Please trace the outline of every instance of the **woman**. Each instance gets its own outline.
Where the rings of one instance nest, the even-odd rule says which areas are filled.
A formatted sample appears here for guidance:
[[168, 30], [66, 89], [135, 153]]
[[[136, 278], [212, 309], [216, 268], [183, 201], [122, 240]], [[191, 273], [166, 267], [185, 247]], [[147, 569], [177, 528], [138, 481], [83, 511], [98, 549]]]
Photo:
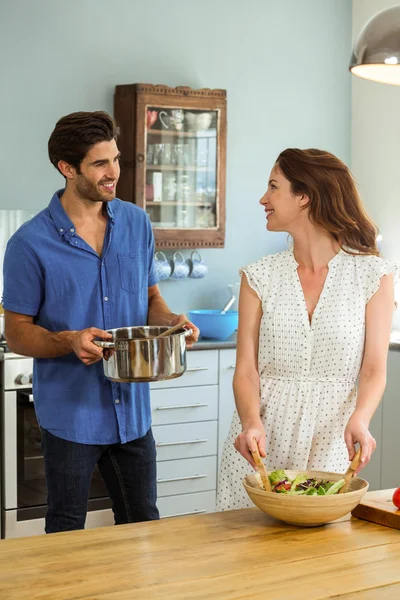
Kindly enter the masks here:
[[237, 361], [234, 379], [234, 391], [237, 410], [234, 414], [229, 435], [225, 443], [221, 465], [217, 505], [219, 510], [237, 509], [251, 505], [240, 480], [250, 471], [244, 458], [254, 467], [251, 453], [257, 445], [269, 469], [312, 469], [344, 473], [355, 453], [355, 443], [362, 447], [361, 468], [368, 463], [376, 444], [369, 430], [369, 424], [383, 394], [386, 380], [386, 362], [394, 303], [393, 274], [398, 269], [381, 258], [376, 245], [376, 229], [365, 213], [349, 169], [332, 154], [318, 150], [287, 149], [280, 154], [271, 173], [267, 192], [260, 201], [265, 210], [268, 231], [287, 231], [293, 239], [293, 249], [267, 256], [243, 269], [240, 296]]

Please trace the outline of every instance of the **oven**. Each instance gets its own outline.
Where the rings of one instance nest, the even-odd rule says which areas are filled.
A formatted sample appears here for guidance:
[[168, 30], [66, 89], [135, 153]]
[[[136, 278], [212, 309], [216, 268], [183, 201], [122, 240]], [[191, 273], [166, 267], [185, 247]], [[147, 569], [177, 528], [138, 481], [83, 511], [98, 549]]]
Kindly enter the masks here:
[[[3, 351], [0, 364], [1, 368], [1, 450], [2, 460], [1, 471], [2, 507], [1, 514], [2, 528], [1, 532], [2, 538], [20, 537], [44, 533], [44, 521], [47, 499], [47, 490], [44, 469], [44, 460], [41, 445], [41, 433], [35, 414], [32, 390], [32, 379], [33, 359]], [[96, 466], [90, 489], [86, 527], [97, 527], [114, 524], [110, 500], [103, 480]]]

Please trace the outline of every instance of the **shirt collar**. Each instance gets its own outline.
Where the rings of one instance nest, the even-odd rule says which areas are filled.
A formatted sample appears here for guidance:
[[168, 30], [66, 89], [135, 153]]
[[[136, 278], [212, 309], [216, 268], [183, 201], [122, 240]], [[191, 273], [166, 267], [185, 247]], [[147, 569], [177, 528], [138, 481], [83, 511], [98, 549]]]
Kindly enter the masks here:
[[[342, 256], [346, 254], [345, 250], [341, 247], [338, 252], [330, 259], [327, 265], [329, 267], [331, 266], [339, 260]], [[294, 269], [297, 270], [299, 266], [299, 265], [294, 255], [294, 247], [291, 247], [287, 252]]]
[[60, 199], [65, 190], [60, 188], [53, 196], [50, 202], [49, 206], [49, 210], [52, 218], [56, 226], [58, 232], [61, 237], [65, 236], [68, 233], [74, 233], [75, 229], [74, 225], [68, 216], [63, 207]]
[[111, 200], [113, 201], [107, 202], [106, 207], [108, 216], [109, 216], [113, 224], [115, 224], [115, 219], [114, 210], [113, 210], [116, 203], [115, 204], [115, 200]]
[[[65, 236], [68, 238], [75, 233], [75, 227], [71, 220], [65, 211], [63, 207], [60, 199], [65, 190], [66, 189], [59, 189], [53, 196], [49, 205], [49, 210], [58, 232], [61, 237]], [[111, 201], [106, 204], [107, 214], [114, 225], [115, 219], [113, 208], [114, 201]]]

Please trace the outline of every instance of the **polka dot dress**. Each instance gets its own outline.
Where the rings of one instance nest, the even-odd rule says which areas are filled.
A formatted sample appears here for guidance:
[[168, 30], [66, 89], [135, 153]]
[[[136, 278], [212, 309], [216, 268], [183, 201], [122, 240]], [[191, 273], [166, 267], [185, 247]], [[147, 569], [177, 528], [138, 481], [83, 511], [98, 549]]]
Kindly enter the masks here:
[[[365, 332], [365, 305], [378, 290], [383, 275], [393, 272], [397, 279], [398, 267], [378, 257], [347, 254], [342, 250], [330, 261], [328, 275], [310, 324], [303, 292], [297, 271], [298, 267], [292, 249], [278, 254], [267, 256], [243, 269], [250, 285], [261, 299], [263, 314], [260, 326], [258, 365], [260, 380], [260, 414], [266, 433], [267, 469], [312, 469], [343, 473], [348, 468], [348, 455], [344, 440], [344, 429], [356, 403], [356, 382], [362, 362]], [[233, 442], [242, 429], [239, 418], [235, 410], [229, 434], [224, 446], [218, 485], [217, 510], [229, 510], [253, 506], [242, 485], [242, 479], [253, 470], [245, 459], [234, 449]]]

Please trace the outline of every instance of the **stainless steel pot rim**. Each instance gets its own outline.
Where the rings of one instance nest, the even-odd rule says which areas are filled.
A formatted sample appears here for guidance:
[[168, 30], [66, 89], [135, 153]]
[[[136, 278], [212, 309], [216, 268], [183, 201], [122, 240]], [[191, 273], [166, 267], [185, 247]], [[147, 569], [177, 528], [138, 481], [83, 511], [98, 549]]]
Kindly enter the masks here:
[[181, 335], [183, 334], [185, 338], [193, 334], [193, 330], [188, 329], [181, 331], [176, 331], [169, 336], [164, 336], [166, 337], [158, 339], [156, 338], [119, 338], [112, 340], [93, 340], [93, 343], [100, 347], [104, 349], [109, 348], [116, 348], [123, 343], [130, 342], [141, 344], [145, 343], [160, 342], [169, 338], [176, 335]]

